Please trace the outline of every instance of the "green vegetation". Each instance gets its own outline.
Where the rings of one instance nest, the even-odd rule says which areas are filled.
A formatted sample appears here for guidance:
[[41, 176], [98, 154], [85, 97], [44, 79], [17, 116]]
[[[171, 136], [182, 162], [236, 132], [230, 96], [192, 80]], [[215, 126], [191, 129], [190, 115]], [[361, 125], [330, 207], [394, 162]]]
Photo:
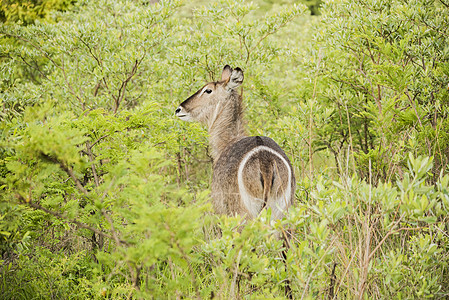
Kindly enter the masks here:
[[[289, 283], [294, 299], [348, 299], [446, 298], [449, 294], [449, 85], [449, 2], [441, 0], [386, 1], [372, 0], [330, 0], [321, 5], [319, 16], [311, 16], [306, 7], [287, 0], [246, 2], [227, 0], [204, 2], [88, 0], [84, 1], [36, 1], [2, 2], [0, 33], [0, 254], [0, 292], [3, 299], [242, 298], [284, 298], [284, 286]], [[239, 231], [240, 218], [214, 215], [209, 200], [211, 166], [205, 128], [175, 119], [174, 108], [207, 81], [216, 80], [225, 63], [245, 70], [243, 93], [250, 134], [270, 136], [283, 147], [293, 163], [297, 179], [296, 204], [286, 219], [270, 224], [268, 211]], [[285, 263], [282, 257], [284, 246], [275, 234], [290, 235]]]
[[70, 9], [75, 0], [6, 0], [2, 0], [0, 6], [0, 21], [8, 23], [17, 23], [25, 25], [32, 24], [38, 20], [45, 20], [50, 22], [55, 20], [51, 18], [51, 14], [55, 11], [63, 11]]

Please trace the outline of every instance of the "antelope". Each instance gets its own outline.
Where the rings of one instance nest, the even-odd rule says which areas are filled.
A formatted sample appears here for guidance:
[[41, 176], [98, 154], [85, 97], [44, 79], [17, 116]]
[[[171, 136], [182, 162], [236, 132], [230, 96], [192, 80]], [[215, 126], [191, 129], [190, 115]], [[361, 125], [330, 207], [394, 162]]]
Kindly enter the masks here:
[[240, 68], [233, 69], [227, 64], [222, 71], [221, 80], [208, 83], [179, 105], [174, 114], [184, 121], [196, 121], [206, 125], [208, 129], [211, 154], [213, 161], [213, 175], [211, 187], [211, 196], [216, 213], [230, 216], [239, 215], [248, 220], [256, 218], [263, 209], [271, 208], [271, 220], [281, 219], [293, 203], [296, 183], [292, 166], [289, 159], [279, 145], [269, 137], [261, 136], [247, 136], [243, 116], [242, 98], [236, 89], [242, 85], [244, 77], [243, 72]]

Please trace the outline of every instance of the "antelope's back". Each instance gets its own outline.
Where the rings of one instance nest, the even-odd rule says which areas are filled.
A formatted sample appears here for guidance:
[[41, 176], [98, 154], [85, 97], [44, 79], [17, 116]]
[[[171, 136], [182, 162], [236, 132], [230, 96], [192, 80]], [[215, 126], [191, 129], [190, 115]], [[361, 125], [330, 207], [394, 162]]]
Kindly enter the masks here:
[[283, 217], [284, 213], [293, 202], [296, 183], [292, 166], [287, 156], [277, 143], [270, 138], [261, 136], [244, 137], [227, 147], [221, 154], [215, 163], [213, 169], [213, 177], [211, 190], [214, 207], [217, 213], [229, 215], [239, 214], [251, 219], [257, 216], [261, 210], [267, 207], [271, 207], [273, 220]]

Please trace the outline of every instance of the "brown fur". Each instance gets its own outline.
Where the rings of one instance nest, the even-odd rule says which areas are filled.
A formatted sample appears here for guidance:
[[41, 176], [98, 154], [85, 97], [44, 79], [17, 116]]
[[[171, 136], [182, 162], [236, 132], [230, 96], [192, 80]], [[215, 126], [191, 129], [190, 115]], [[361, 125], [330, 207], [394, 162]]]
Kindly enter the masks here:
[[[280, 147], [271, 139], [267, 137], [247, 137], [244, 125], [242, 99], [237, 90], [243, 81], [243, 72], [238, 68], [234, 70], [225, 65], [222, 75], [221, 81], [208, 83], [181, 104], [175, 113], [182, 119], [196, 121], [207, 125], [210, 136], [211, 154], [214, 160], [211, 193], [215, 210], [220, 214], [233, 215], [238, 214], [252, 219], [264, 208], [271, 207], [273, 212], [272, 219], [282, 218], [283, 214], [293, 202], [295, 189], [295, 179], [290, 161]], [[242, 168], [241, 177], [245, 192], [249, 197], [242, 196], [238, 180], [238, 173], [241, 163], [251, 151], [255, 152], [246, 158], [246, 164]], [[283, 207], [283, 211], [278, 210], [279, 205]], [[290, 178], [291, 186], [287, 186]], [[244, 199], [250, 199], [246, 204]], [[290, 193], [283, 195], [290, 189]], [[291, 174], [289, 179], [289, 169]]]

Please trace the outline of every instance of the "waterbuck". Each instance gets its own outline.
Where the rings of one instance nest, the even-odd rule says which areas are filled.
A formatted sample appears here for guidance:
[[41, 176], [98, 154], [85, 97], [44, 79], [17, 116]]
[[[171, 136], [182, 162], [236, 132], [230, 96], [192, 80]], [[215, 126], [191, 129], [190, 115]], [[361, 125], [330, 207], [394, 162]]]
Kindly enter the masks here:
[[292, 166], [287, 156], [277, 143], [270, 138], [262, 136], [247, 136], [245, 132], [242, 99], [237, 90], [242, 83], [244, 78], [243, 71], [239, 68], [233, 69], [227, 64], [222, 71], [221, 81], [208, 83], [182, 103], [175, 111], [177, 117], [186, 121], [196, 121], [207, 125], [210, 138], [211, 153], [213, 160], [213, 176], [211, 188], [211, 195], [215, 211], [219, 214], [225, 214], [231, 216], [237, 214], [249, 219], [257, 217], [264, 208], [271, 208], [271, 220], [280, 219], [293, 202], [296, 182]]

